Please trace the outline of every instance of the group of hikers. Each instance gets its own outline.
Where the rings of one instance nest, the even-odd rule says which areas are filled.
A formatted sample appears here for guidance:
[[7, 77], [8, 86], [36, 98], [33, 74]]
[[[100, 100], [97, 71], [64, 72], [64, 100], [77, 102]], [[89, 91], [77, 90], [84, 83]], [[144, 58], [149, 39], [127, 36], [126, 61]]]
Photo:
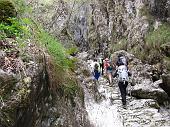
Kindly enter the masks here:
[[118, 78], [118, 84], [120, 91], [122, 99], [123, 108], [126, 108], [126, 93], [127, 95], [126, 89], [128, 84], [129, 78], [130, 75], [131, 77], [131, 74], [128, 69], [128, 61], [124, 54], [119, 54], [116, 62], [114, 62], [108, 58], [107, 57], [104, 59], [100, 58], [98, 59], [94, 59], [93, 68], [92, 74], [93, 74], [95, 81], [99, 82], [98, 81], [99, 77], [102, 75], [106, 76], [108, 79], [110, 85], [112, 85], [112, 79], [116, 77]]

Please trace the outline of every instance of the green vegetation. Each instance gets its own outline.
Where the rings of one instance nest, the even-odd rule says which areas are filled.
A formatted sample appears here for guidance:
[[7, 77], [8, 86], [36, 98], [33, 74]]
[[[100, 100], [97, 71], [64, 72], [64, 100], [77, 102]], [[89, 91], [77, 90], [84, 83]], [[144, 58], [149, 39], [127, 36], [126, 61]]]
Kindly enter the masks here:
[[69, 55], [73, 55], [77, 53], [78, 52], [78, 48], [76, 47], [72, 47], [66, 50], [66, 51]]
[[150, 25], [153, 25], [154, 21], [154, 16], [151, 15], [150, 11], [148, 6], [143, 6], [140, 10], [140, 15], [142, 16], [146, 16], [147, 20], [148, 20]]
[[160, 25], [158, 29], [151, 32], [147, 35], [145, 39], [146, 43], [146, 46], [149, 48], [160, 48], [161, 45], [165, 43], [170, 41], [170, 25], [165, 23], [161, 25], [161, 27]]
[[0, 34], [1, 32], [0, 39], [2, 39], [8, 37], [8, 38], [11, 37], [17, 37], [26, 36], [26, 35], [28, 32], [25, 21], [28, 19], [21, 19], [13, 18], [9, 18], [6, 20], [10, 22], [10, 24], [8, 23], [1, 23], [0, 26]]
[[[27, 53], [26, 49], [28, 40], [32, 41], [28, 43], [36, 44], [39, 48], [40, 49], [44, 48], [46, 50], [39, 50], [40, 54], [44, 53], [44, 51], [48, 53], [51, 56], [48, 56], [47, 61], [47, 70], [49, 75], [52, 88], [51, 89], [59, 87], [63, 87], [66, 97], [69, 96], [73, 96], [80, 90], [76, 81], [76, 79], [70, 78], [74, 74], [72, 74], [75, 68], [75, 62], [77, 62], [77, 58], [72, 58], [68, 55], [71, 55], [77, 52], [79, 50], [75, 47], [73, 47], [67, 50], [66, 50], [58, 40], [43, 29], [39, 24], [29, 17], [23, 18], [24, 14], [28, 7], [27, 8], [23, 0], [14, 0], [11, 2], [7, 0], [0, 0], [0, 11], [2, 8], [6, 8], [1, 6], [2, 2], [7, 1], [12, 9], [9, 12], [7, 7], [9, 14], [5, 13], [3, 14], [6, 16], [1, 16], [0, 29], [0, 40], [4, 40], [7, 38], [12, 38], [15, 42], [14, 41], [16, 47], [17, 46], [16, 50], [19, 50], [20, 56], [21, 58], [23, 55], [24, 62], [28, 62], [31, 58]], [[23, 95], [28, 94], [26, 88], [17, 91]], [[17, 16], [12, 13], [17, 11]], [[10, 49], [6, 49], [5, 47], [5, 50], [12, 50], [12, 48]], [[14, 7], [16, 10], [14, 12]]]
[[[58, 40], [47, 32], [36, 22], [31, 17], [31, 15], [25, 14], [30, 9], [25, 5], [24, 0], [0, 0], [0, 14], [4, 15], [0, 15], [0, 43], [2, 43], [2, 47], [0, 47], [6, 53], [10, 54], [12, 56], [5, 56], [11, 62], [10, 60], [18, 60], [18, 56], [21, 63], [17, 63], [21, 67], [16, 67], [17, 71], [13, 72], [18, 74], [21, 77], [19, 81], [8, 84], [4, 83], [3, 91], [5, 92], [0, 91], [1, 95], [1, 100], [6, 103], [7, 102], [11, 107], [5, 107], [1, 114], [4, 116], [0, 118], [0, 123], [5, 126], [13, 126], [15, 119], [15, 114], [16, 110], [20, 105], [20, 108], [29, 106], [30, 101], [29, 97], [30, 97], [31, 87], [28, 88], [29, 85], [33, 85], [32, 82], [27, 84], [27, 79], [29, 75], [25, 70], [29, 66], [31, 62], [40, 65], [40, 68], [43, 66], [46, 73], [42, 74], [42, 78], [46, 74], [50, 81], [48, 85], [46, 84], [53, 96], [54, 95], [60, 95], [61, 90], [63, 93], [63, 97], [70, 99], [73, 107], [74, 105], [75, 107], [74, 96], [79, 95], [83, 101], [83, 97], [84, 98], [82, 90], [78, 84], [78, 83], [73, 72], [75, 69], [75, 62], [77, 62], [77, 59], [69, 56], [78, 52], [78, 50], [75, 46], [67, 50], [66, 50]], [[13, 96], [16, 97], [16, 100], [10, 100]], [[41, 81], [47, 80], [48, 83], [48, 79], [42, 79]], [[4, 5], [5, 1], [9, 5]], [[37, 81], [40, 79], [37, 75]], [[40, 71], [36, 73], [44, 73]], [[15, 54], [15, 50], [17, 53], [19, 54]], [[42, 85], [41, 82], [38, 84]], [[3, 8], [3, 13], [1, 12]], [[16, 84], [18, 85], [16, 88]], [[13, 114], [11, 117], [11, 113]], [[31, 93], [32, 94], [36, 93]]]
[[158, 29], [150, 31], [146, 36], [145, 38], [145, 42], [144, 49], [141, 51], [140, 49], [136, 47], [132, 49], [132, 52], [136, 55], [143, 61], [147, 61], [151, 64], [156, 64], [156, 63], [161, 61], [163, 57], [161, 49], [161, 47], [164, 43], [165, 44], [170, 41], [170, 25], [166, 23], [162, 24], [162, 25], [158, 27]]
[[113, 45], [113, 52], [120, 50], [127, 50], [127, 40], [128, 39], [124, 38], [122, 39], [118, 42], [118, 43]]
[[7, 19], [10, 17], [16, 17], [17, 14], [15, 8], [13, 4], [10, 0], [0, 0], [0, 23], [3, 22], [7, 22]]

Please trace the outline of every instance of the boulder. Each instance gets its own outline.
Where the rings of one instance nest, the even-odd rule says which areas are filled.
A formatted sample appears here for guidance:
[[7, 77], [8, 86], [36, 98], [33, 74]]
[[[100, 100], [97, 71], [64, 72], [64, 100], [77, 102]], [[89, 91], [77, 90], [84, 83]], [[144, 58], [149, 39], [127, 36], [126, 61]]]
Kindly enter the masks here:
[[169, 98], [167, 94], [164, 90], [159, 87], [159, 86], [162, 82], [163, 81], [159, 80], [153, 83], [148, 81], [148, 82], [146, 81], [140, 84], [135, 85], [133, 88], [133, 90], [131, 90], [131, 95], [137, 98], [144, 99], [153, 99], [158, 101], [158, 103], [163, 104], [164, 102], [169, 100]]

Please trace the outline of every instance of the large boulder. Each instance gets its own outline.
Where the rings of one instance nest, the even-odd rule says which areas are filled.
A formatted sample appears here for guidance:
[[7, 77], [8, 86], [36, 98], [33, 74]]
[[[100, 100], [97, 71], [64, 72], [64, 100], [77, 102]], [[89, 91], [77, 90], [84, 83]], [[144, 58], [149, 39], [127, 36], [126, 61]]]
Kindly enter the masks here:
[[132, 96], [139, 98], [146, 99], [153, 99], [158, 101], [158, 103], [162, 104], [167, 101], [169, 100], [169, 98], [167, 94], [164, 90], [159, 87], [160, 84], [162, 84], [162, 80], [159, 80], [153, 83], [151, 81], [147, 80], [143, 80], [143, 83], [135, 85], [132, 91], [131, 92]]

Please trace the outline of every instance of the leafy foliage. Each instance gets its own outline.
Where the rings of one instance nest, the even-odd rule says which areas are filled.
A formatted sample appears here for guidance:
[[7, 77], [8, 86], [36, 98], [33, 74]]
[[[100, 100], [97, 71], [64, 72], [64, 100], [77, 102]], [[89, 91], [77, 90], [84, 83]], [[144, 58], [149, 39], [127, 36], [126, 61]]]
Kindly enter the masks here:
[[73, 55], [77, 53], [78, 52], [78, 48], [76, 47], [72, 47], [66, 50], [66, 51], [69, 55]]
[[124, 38], [120, 40], [117, 44], [113, 45], [113, 52], [120, 50], [127, 50], [127, 42], [126, 38]]
[[0, 0], [0, 23], [9, 21], [7, 19], [11, 17], [16, 17], [17, 14], [14, 6], [10, 0]]
[[147, 35], [145, 39], [146, 41], [146, 45], [150, 48], [159, 48], [160, 46], [161, 45], [165, 43], [170, 41], [170, 25], [165, 23], [161, 25], [158, 29], [151, 32]]
[[16, 18], [10, 18], [7, 20], [11, 23], [10, 24], [6, 23], [1, 23], [0, 26], [0, 31], [1, 31], [0, 33], [4, 33], [0, 36], [0, 39], [2, 39], [6, 37], [15, 37], [23, 35], [24, 33], [28, 33], [27, 30], [26, 25], [25, 27], [24, 18], [22, 21], [22, 19], [20, 20]]
[[43, 30], [42, 30], [36, 34], [39, 36], [37, 36], [38, 38], [37, 39], [39, 40], [40, 44], [47, 48], [48, 51], [51, 56], [53, 56], [54, 59], [56, 64], [63, 68], [64, 69], [70, 68], [69, 67], [71, 61], [69, 61], [66, 57], [66, 53], [65, 49], [61, 44], [60, 42], [59, 44], [59, 41], [48, 33]]

